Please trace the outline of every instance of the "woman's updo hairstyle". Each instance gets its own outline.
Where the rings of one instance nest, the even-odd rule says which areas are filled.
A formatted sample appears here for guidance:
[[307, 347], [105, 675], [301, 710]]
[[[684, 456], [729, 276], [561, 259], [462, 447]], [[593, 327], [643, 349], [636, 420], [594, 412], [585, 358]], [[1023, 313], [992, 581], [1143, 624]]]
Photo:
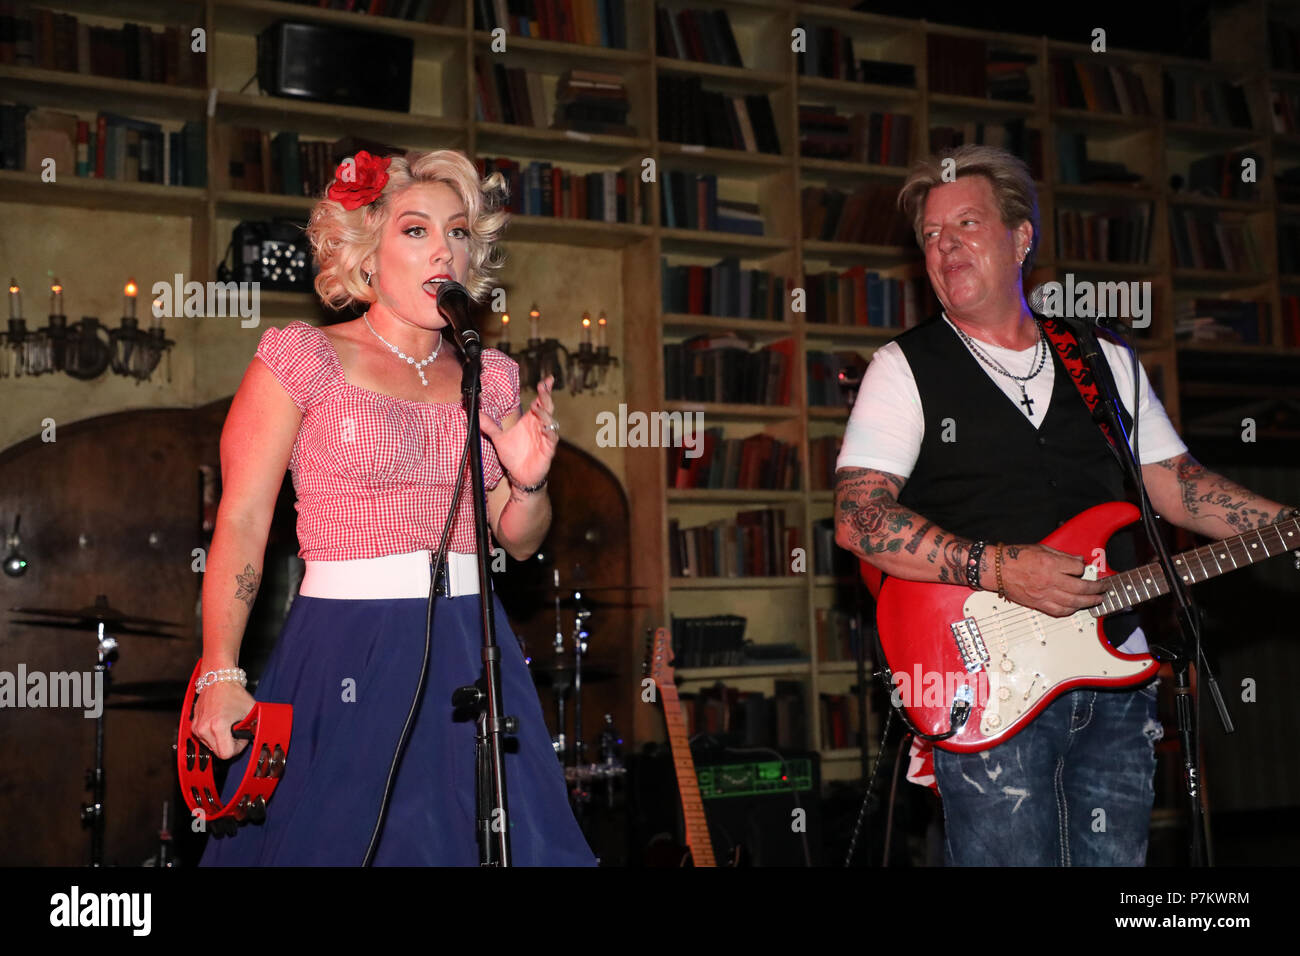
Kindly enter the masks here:
[[475, 302], [483, 302], [494, 285], [492, 273], [501, 268], [505, 257], [494, 246], [510, 218], [504, 207], [508, 192], [503, 175], [496, 171], [481, 181], [474, 163], [459, 151], [446, 149], [392, 156], [382, 193], [371, 203], [349, 211], [338, 201], [323, 197], [314, 207], [306, 230], [320, 271], [313, 284], [323, 303], [337, 311], [354, 304], [368, 305], [377, 299], [376, 291], [364, 281], [362, 263], [378, 250], [381, 236], [391, 213], [393, 197], [409, 186], [423, 184], [443, 184], [451, 188], [464, 204], [468, 221], [470, 261], [465, 287]]

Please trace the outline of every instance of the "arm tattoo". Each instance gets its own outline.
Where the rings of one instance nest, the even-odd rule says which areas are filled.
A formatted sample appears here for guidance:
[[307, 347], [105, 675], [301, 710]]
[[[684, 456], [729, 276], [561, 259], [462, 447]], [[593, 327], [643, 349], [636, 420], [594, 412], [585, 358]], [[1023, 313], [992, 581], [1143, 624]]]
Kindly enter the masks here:
[[253, 605], [260, 582], [261, 574], [255, 570], [251, 564], [246, 564], [244, 571], [236, 576], [238, 586], [235, 597], [245, 602], [250, 609]]
[[[873, 472], [866, 469], [843, 469], [837, 480], [836, 498], [838, 511], [837, 522], [847, 528], [852, 542], [862, 554], [897, 552], [904, 547], [905, 532], [912, 529], [915, 513], [898, 503], [895, 496], [903, 484], [901, 479], [883, 472]], [[914, 554], [920, 544], [920, 536], [912, 535], [915, 546], [909, 546], [909, 551]]]
[[932, 521], [926, 521], [924, 525], [914, 534], [912, 538], [905, 547], [906, 551], [912, 554], [916, 554], [923, 540], [926, 535], [934, 525]]
[[1187, 453], [1159, 462], [1158, 466], [1173, 472], [1186, 515], [1191, 519], [1219, 519], [1239, 533], [1267, 525], [1276, 520], [1276, 514], [1259, 506], [1271, 503], [1231, 480], [1208, 470]]

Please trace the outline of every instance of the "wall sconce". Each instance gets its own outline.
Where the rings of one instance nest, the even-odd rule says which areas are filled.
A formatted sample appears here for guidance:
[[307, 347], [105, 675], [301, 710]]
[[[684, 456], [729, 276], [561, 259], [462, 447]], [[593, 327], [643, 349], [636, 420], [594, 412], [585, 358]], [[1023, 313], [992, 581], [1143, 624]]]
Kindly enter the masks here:
[[28, 562], [21, 554], [21, 541], [19, 534], [20, 515], [16, 515], [13, 530], [6, 538], [6, 552], [3, 568], [6, 575], [16, 578], [24, 574], [28, 567]]
[[135, 313], [137, 288], [132, 279], [126, 286], [124, 312], [119, 329], [113, 330], [101, 325], [96, 317], [86, 316], [69, 328], [63, 305], [63, 288], [56, 278], [52, 285], [50, 313], [46, 327], [29, 331], [22, 315], [21, 291], [15, 279], [11, 281], [9, 330], [0, 337], [0, 378], [61, 372], [82, 380], [93, 380], [110, 368], [115, 374], [134, 377], [139, 382], [149, 379], [164, 354], [168, 355], [166, 381], [171, 382], [170, 350], [175, 343], [166, 337], [159, 317], [155, 317], [149, 332], [139, 331]]
[[534, 303], [529, 315], [529, 336], [527, 345], [521, 352], [513, 353], [509, 335], [510, 319], [509, 314], [503, 314], [501, 333], [496, 348], [517, 359], [521, 368], [521, 386], [536, 390], [538, 383], [550, 375], [555, 375], [555, 390], [564, 390], [566, 381], [571, 395], [583, 391], [595, 391], [605, 383], [609, 367], [618, 364], [618, 359], [610, 356], [607, 341], [607, 318], [602, 310], [598, 323], [596, 344], [593, 349], [590, 314], [584, 311], [580, 340], [577, 350], [572, 352], [556, 338], [542, 339], [540, 331], [541, 312]]

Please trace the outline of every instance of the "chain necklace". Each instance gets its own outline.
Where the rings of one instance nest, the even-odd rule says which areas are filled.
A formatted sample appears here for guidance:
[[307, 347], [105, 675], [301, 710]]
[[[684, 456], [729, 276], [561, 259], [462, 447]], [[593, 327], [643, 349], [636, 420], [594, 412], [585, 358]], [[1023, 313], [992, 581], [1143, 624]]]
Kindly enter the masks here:
[[1025, 383], [1035, 378], [1044, 366], [1047, 356], [1046, 342], [1041, 328], [1035, 319], [1035, 324], [1039, 333], [1035, 352], [1037, 359], [1032, 371], [1027, 376], [1016, 376], [1010, 372], [979, 346], [975, 340], [949, 319], [945, 313], [945, 318], [957, 332], [974, 356], [987, 366], [1016, 382], [1022, 393], [1020, 404], [1024, 407], [1028, 416], [1033, 417], [1032, 406], [1035, 400], [1028, 398]]
[[370, 331], [384, 344], [401, 359], [414, 366], [420, 378], [423, 385], [427, 387], [428, 383], [422, 368], [437, 358], [444, 340], [439, 332], [439, 343], [437, 347], [428, 357], [417, 363], [413, 356], [408, 356], [386, 340], [369, 324], [367, 311], [362, 317]]

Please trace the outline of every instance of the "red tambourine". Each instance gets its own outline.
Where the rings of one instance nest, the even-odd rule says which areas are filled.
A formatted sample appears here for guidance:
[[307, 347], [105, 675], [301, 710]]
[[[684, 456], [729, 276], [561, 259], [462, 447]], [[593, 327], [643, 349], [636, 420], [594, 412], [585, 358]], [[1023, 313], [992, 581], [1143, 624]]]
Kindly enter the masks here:
[[190, 680], [182, 708], [178, 735], [177, 768], [182, 793], [191, 811], [202, 810], [210, 830], [217, 835], [233, 835], [241, 824], [247, 822], [261, 823], [265, 818], [266, 807], [284, 771], [288, 753], [292, 724], [292, 705], [256, 701], [249, 714], [230, 728], [234, 738], [252, 740], [252, 752], [238, 790], [227, 804], [221, 805], [213, 771], [214, 753], [193, 733], [192, 720], [197, 695], [194, 688], [200, 675], [201, 662], [196, 665]]

